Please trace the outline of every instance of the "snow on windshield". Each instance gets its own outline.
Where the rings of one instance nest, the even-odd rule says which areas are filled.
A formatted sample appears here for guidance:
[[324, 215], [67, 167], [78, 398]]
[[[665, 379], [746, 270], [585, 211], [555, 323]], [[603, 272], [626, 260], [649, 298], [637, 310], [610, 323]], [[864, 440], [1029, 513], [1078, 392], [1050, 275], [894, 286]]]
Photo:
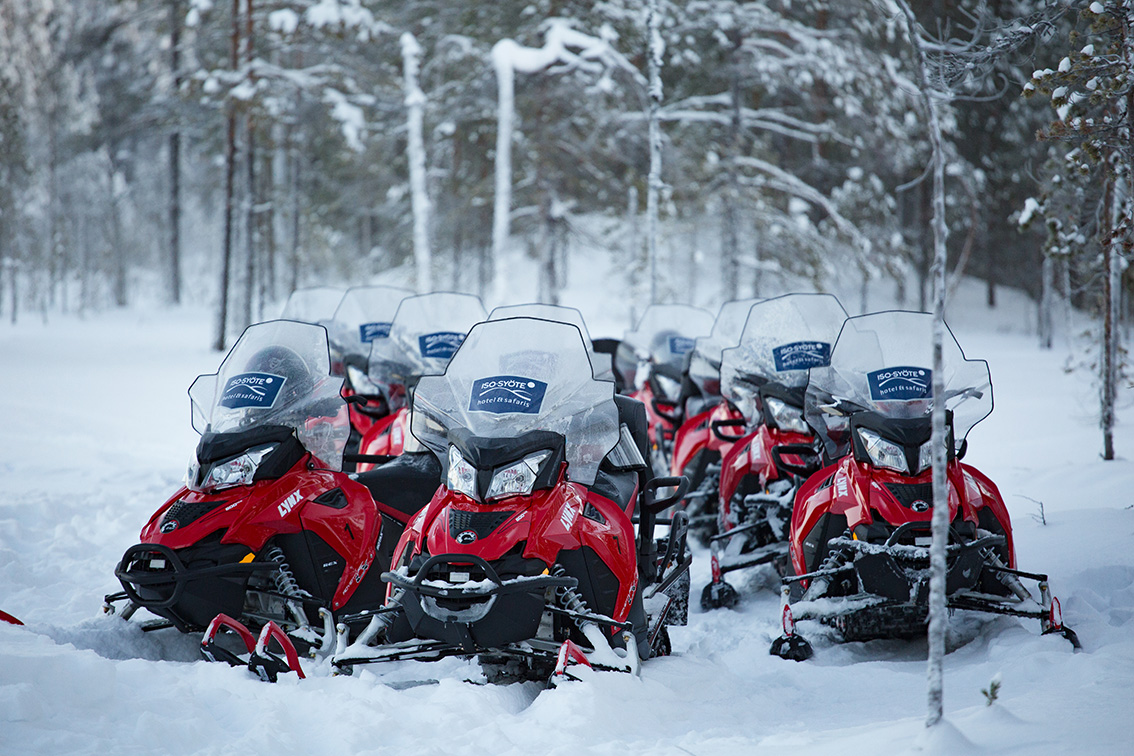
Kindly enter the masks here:
[[349, 433], [345, 403], [341, 396], [342, 377], [331, 377], [327, 333], [322, 326], [285, 320], [276, 320], [253, 325], [247, 328], [222, 362], [217, 373], [198, 376], [190, 388], [193, 426], [199, 433], [211, 432], [218, 433], [241, 431], [263, 425], [280, 425], [292, 428], [305, 448], [333, 469], [341, 469], [342, 455]]
[[830, 357], [832, 345], [847, 314], [836, 298], [829, 294], [789, 294], [752, 305], [737, 346], [723, 350], [720, 370], [723, 395], [738, 405], [748, 418], [753, 416], [755, 383], [773, 381], [788, 387], [804, 386], [807, 382], [809, 368], [826, 365]]
[[443, 375], [422, 377], [413, 398], [412, 434], [444, 460], [448, 445], [448, 431], [463, 427], [476, 436], [508, 439], [533, 430], [553, 431], [565, 437], [569, 479], [587, 485], [593, 484], [600, 462], [619, 439], [618, 415], [612, 383], [594, 379], [588, 348], [578, 327], [570, 324], [527, 318], [515, 318], [481, 323], [473, 327]]

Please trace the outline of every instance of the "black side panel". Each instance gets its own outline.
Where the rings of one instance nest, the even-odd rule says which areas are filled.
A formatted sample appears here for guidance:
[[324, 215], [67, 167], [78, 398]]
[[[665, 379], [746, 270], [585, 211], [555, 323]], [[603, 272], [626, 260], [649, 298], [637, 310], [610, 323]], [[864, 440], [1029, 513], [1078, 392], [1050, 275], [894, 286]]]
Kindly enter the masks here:
[[404, 454], [391, 461], [372, 470], [358, 474], [356, 480], [368, 488], [374, 500], [410, 516], [415, 514], [428, 503], [440, 485], [442, 475], [441, 464], [431, 452]]
[[[589, 609], [596, 613], [610, 616], [614, 615], [620, 584], [613, 571], [607, 566], [593, 549], [584, 546], [577, 550], [563, 550], [559, 552], [557, 559], [569, 575], [579, 579], [578, 589]], [[604, 632], [609, 633], [609, 627], [603, 628]]]
[[828, 513], [822, 516], [814, 528], [808, 533], [803, 542], [803, 549], [806, 568], [809, 572], [816, 570], [827, 556], [828, 550], [827, 544], [830, 539], [845, 532], [848, 525], [845, 515], [839, 515]]

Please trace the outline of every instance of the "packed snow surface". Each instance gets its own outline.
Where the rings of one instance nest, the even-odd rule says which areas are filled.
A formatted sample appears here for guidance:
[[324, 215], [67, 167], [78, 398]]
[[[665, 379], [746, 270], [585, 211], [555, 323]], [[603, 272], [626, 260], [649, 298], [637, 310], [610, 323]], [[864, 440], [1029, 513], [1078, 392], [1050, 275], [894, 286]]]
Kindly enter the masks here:
[[[1007, 317], [976, 305], [956, 310], [955, 331], [968, 356], [989, 359], [995, 390], [995, 412], [971, 433], [968, 459], [998, 483], [1013, 517], [1019, 566], [1046, 574], [1084, 648], [1076, 654], [1062, 637], [1040, 635], [1037, 622], [957, 614], [951, 620], [950, 652], [945, 661], [946, 723], [926, 732], [925, 641], [838, 644], [816, 624], [800, 623], [818, 653], [798, 665], [767, 655], [779, 627], [778, 599], [771, 571], [735, 576], [744, 598], [737, 609], [702, 613], [695, 603], [709, 575], [707, 551], [696, 552], [690, 626], [673, 630], [674, 656], [645, 662], [640, 678], [611, 672], [546, 691], [536, 684], [482, 685], [476, 665], [460, 660], [364, 668], [351, 677], [334, 677], [316, 661], [305, 662], [308, 680], [285, 674], [277, 685], [261, 683], [244, 670], [199, 661], [198, 638], [170, 630], [143, 634], [136, 623], [101, 614], [102, 595], [119, 589], [112, 569], [152, 512], [177, 488], [195, 442], [186, 390], [196, 374], [214, 371], [221, 356], [208, 350], [211, 317], [204, 310], [127, 310], [88, 318], [0, 327], [0, 608], [24, 620], [24, 628], [0, 623], [0, 754], [374, 754], [581, 754], [890, 753], [1131, 754], [1129, 727], [1134, 698], [1134, 443], [1129, 405], [1122, 407], [1116, 444], [1121, 460], [1101, 461], [1096, 392], [1089, 373], [1065, 371], [1070, 346], [1043, 353], [1022, 329], [1023, 309]], [[583, 308], [594, 336], [619, 335], [624, 327], [605, 310]], [[991, 707], [981, 692], [999, 679], [999, 696]]]

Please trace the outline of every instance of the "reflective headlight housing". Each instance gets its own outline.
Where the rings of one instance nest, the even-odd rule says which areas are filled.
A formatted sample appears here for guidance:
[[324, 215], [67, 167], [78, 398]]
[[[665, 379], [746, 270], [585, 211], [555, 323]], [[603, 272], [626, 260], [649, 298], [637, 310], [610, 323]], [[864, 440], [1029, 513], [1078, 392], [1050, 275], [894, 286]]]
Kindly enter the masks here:
[[768, 396], [764, 401], [769, 416], [777, 427], [781, 430], [805, 434], [810, 434], [810, 429], [804, 418], [802, 409], [793, 406], [780, 399]]
[[196, 456], [191, 459], [187, 473], [187, 487], [195, 492], [207, 493], [217, 490], [238, 486], [250, 485], [261, 462], [277, 448], [279, 444], [269, 444], [250, 449], [236, 457], [212, 464], [203, 474]]
[[450, 445], [448, 455], [449, 467], [446, 480], [446, 485], [450, 490], [459, 492], [471, 498], [476, 499], [476, 469], [466, 461], [455, 446]]
[[488, 501], [512, 496], [530, 494], [538, 475], [541, 464], [552, 454], [549, 450], [545, 450], [528, 455], [518, 462], [495, 470], [485, 497]]
[[904, 450], [901, 446], [885, 439], [876, 432], [860, 427], [857, 431], [865, 449], [871, 461], [875, 466], [896, 471], [901, 473], [910, 474]]

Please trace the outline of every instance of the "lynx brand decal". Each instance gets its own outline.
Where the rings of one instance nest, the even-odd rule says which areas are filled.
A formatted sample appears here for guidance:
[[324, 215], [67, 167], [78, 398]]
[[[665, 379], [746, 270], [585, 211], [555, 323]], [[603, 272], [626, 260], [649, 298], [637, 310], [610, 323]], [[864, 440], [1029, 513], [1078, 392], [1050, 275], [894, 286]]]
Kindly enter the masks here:
[[388, 322], [374, 322], [360, 325], [359, 329], [360, 335], [360, 339], [362, 343], [369, 343], [379, 339], [383, 339], [388, 337], [391, 331], [392, 323]]
[[548, 385], [544, 382], [518, 376], [503, 375], [474, 380], [468, 410], [501, 414], [509, 413], [538, 414]]
[[929, 398], [931, 394], [932, 371], [925, 368], [906, 366], [897, 366], [871, 372], [867, 375], [871, 398], [876, 401], [896, 400], [903, 401]]
[[226, 384], [219, 402], [220, 406], [231, 409], [250, 408], [268, 408], [272, 407], [287, 379], [281, 376], [265, 373], [251, 372], [237, 375], [229, 379]]
[[829, 343], [817, 341], [799, 341], [775, 347], [772, 351], [777, 372], [808, 369], [814, 367], [823, 367], [830, 365], [830, 355], [831, 347]]
[[439, 358], [448, 359], [452, 357], [465, 338], [465, 334], [456, 332], [438, 332], [419, 336], [419, 346], [422, 357], [429, 358]]
[[672, 354], [677, 355], [684, 355], [693, 349], [695, 345], [695, 339], [681, 336], [671, 336], [669, 339], [669, 349]]

